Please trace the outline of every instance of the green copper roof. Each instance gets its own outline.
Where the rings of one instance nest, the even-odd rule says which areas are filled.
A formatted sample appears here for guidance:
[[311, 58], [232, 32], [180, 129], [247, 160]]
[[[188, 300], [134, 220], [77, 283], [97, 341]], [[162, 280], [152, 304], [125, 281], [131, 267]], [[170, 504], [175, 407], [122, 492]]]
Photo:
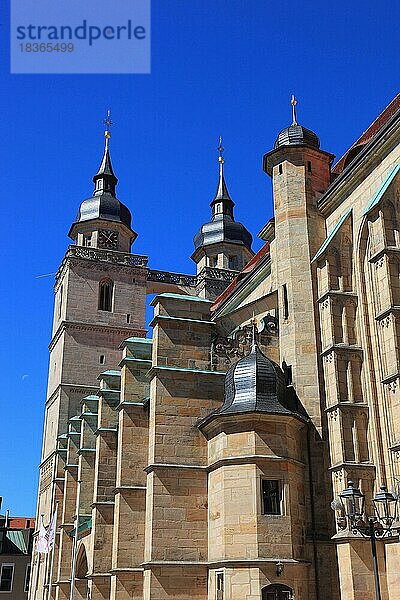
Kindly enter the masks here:
[[6, 537], [8, 544], [6, 543], [7, 548], [5, 553], [15, 554], [20, 552], [24, 554], [28, 554], [28, 549], [29, 541], [23, 531], [19, 530], [13, 530], [11, 529], [6, 532]]
[[372, 198], [367, 206], [363, 212], [363, 216], [367, 214], [374, 206], [376, 206], [381, 199], [383, 195], [387, 190], [389, 186], [392, 182], [396, 176], [400, 169], [400, 163], [398, 163], [389, 173], [387, 177], [383, 183], [379, 188]]
[[120, 371], [116, 370], [108, 370], [103, 372], [102, 372], [99, 377], [104, 376], [113, 376], [120, 377], [121, 375]]
[[350, 214], [353, 208], [349, 208], [342, 216], [336, 224], [332, 231], [325, 240], [315, 255], [311, 262], [314, 262], [326, 249], [347, 218]]
[[152, 300], [151, 305], [154, 306], [159, 298], [171, 298], [181, 300], [183, 300], [201, 302], [205, 303], [212, 304], [212, 301], [202, 298], [195, 296], [181, 294], [171, 293], [162, 293], [160, 294], [159, 294]]
[[225, 377], [226, 373], [225, 372], [200, 369], [193, 369], [170, 366], [156, 365], [150, 370], [159, 370], [170, 371], [185, 372], [198, 374], [219, 375], [224, 375]]

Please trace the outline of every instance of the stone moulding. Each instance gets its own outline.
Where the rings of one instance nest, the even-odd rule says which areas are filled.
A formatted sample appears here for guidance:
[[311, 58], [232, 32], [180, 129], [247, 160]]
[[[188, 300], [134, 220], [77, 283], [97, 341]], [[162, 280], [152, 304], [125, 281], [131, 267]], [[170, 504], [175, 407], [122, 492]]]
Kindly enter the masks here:
[[141, 566], [145, 569], [150, 569], [153, 567], [162, 567], [169, 566], [173, 567], [180, 566], [197, 567], [201, 566], [213, 568], [226, 567], [234, 567], [265, 564], [275, 564], [279, 561], [286, 564], [294, 565], [304, 565], [311, 566], [311, 561], [304, 559], [297, 559], [273, 557], [263, 558], [224, 559], [212, 561], [190, 561], [180, 560], [172, 561], [152, 560], [141, 563]]
[[224, 466], [246, 464], [253, 464], [262, 461], [283, 462], [287, 462], [298, 465], [304, 468], [308, 465], [304, 462], [294, 458], [285, 456], [267, 455], [242, 455], [230, 457], [227, 457], [219, 459], [214, 462], [209, 464], [206, 468], [209, 473], [220, 468]]
[[180, 464], [169, 463], [151, 463], [143, 469], [147, 474], [152, 472], [158, 469], [182, 469], [195, 470], [206, 471], [208, 466], [202, 465]]
[[171, 372], [172, 374], [175, 372], [180, 372], [184, 373], [210, 376], [224, 376], [225, 378], [226, 372], [208, 370], [196, 369], [192, 369], [170, 366], [154, 365], [147, 373], [148, 378], [150, 379], [157, 375], [158, 372], [166, 372], [164, 373]]

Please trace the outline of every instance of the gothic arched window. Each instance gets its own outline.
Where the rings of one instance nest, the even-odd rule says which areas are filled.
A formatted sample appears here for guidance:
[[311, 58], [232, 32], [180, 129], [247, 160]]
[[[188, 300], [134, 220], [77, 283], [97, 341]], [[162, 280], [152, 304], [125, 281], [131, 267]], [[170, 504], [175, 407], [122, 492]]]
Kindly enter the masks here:
[[113, 298], [113, 293], [114, 285], [112, 279], [103, 279], [99, 284], [99, 301], [98, 306], [99, 310], [103, 310], [105, 311], [112, 312]]

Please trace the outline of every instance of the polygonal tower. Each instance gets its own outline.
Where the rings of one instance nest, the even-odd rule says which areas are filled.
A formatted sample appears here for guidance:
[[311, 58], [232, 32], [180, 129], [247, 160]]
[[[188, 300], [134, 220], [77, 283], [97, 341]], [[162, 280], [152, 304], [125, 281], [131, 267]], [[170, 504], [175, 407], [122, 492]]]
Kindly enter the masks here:
[[[305, 545], [303, 533], [309, 525], [305, 499], [309, 499], [306, 465], [305, 444], [308, 417], [297, 400], [292, 387], [287, 387], [283, 371], [260, 350], [253, 332], [253, 342], [250, 353], [231, 366], [226, 375], [224, 401], [221, 407], [202, 419], [198, 426], [208, 441], [208, 522], [209, 598], [219, 598], [218, 592], [222, 589], [227, 591], [227, 598], [264, 598], [268, 599], [313, 598], [313, 576], [305, 559], [311, 552]], [[282, 571], [277, 570], [277, 564], [281, 565]]]
[[279, 265], [276, 274], [279, 299], [280, 341], [281, 360], [292, 366], [294, 383], [298, 394], [304, 403], [317, 428], [321, 428], [320, 391], [318, 377], [318, 344], [317, 317], [314, 302], [316, 298], [315, 281], [312, 275], [311, 260], [326, 237], [325, 221], [317, 206], [317, 202], [330, 183], [330, 168], [334, 155], [321, 150], [319, 139], [315, 133], [298, 124], [296, 114], [296, 100], [292, 97], [292, 124], [281, 131], [276, 140], [273, 150], [264, 155], [263, 170], [272, 177], [274, 202], [274, 242], [271, 246], [271, 257], [274, 264]]

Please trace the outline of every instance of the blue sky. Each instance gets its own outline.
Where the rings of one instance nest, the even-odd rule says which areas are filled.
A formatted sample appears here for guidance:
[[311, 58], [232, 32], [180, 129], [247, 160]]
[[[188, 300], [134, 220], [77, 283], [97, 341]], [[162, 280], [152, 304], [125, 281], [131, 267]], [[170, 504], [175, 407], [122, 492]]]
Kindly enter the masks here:
[[379, 6], [370, 0], [323, 3], [315, 1], [225, 0], [152, 0], [152, 75], [9, 75], [8, 14], [2, 14], [0, 64], [1, 166], [1, 239], [2, 271], [0, 297], [1, 340], [0, 349], [1, 380], [0, 493], [13, 514], [34, 515], [44, 406], [52, 312], [52, 277], [37, 278], [56, 271], [68, 244], [67, 233], [81, 200], [91, 194], [91, 179], [101, 159], [103, 141], [101, 120], [110, 105], [115, 123], [111, 145], [113, 164], [120, 181], [117, 196], [131, 208], [134, 229], [140, 234], [132, 250], [149, 255], [151, 267], [192, 273], [192, 236], [208, 217], [217, 179], [217, 138], [224, 135], [227, 183], [236, 205], [236, 215], [255, 235], [271, 215], [271, 186], [261, 167], [262, 154], [270, 149], [279, 130], [290, 123], [290, 93], [298, 96], [298, 121], [319, 134], [322, 148], [339, 157], [398, 92], [399, 58], [398, 43], [399, 3], [388, 1]]

